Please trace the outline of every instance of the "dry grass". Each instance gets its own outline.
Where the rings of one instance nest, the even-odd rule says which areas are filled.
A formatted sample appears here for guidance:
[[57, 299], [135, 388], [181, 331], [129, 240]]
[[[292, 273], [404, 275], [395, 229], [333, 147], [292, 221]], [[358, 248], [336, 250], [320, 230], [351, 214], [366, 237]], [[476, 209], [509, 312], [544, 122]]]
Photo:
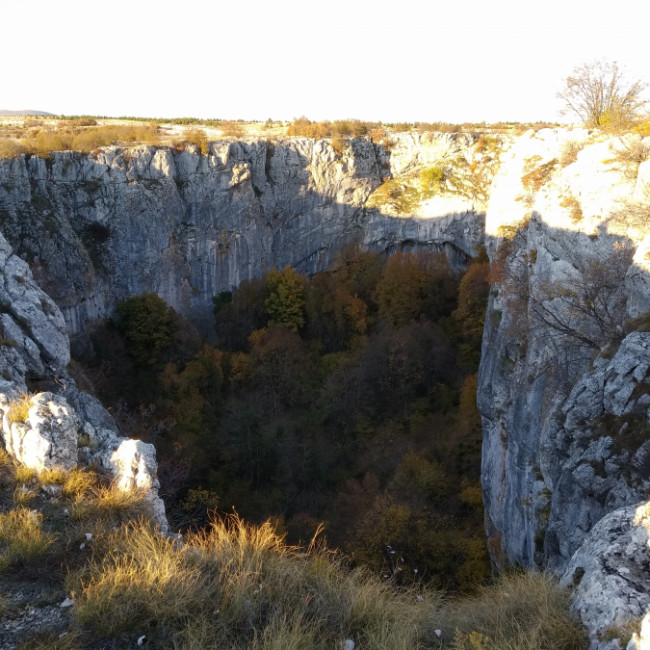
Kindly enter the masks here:
[[14, 464], [6, 450], [0, 446], [0, 470], [7, 470], [12, 469]]
[[562, 145], [559, 162], [562, 167], [566, 167], [576, 161], [579, 153], [585, 146], [585, 141], [569, 140]]
[[605, 162], [614, 162], [619, 163], [619, 169], [623, 174], [625, 178], [631, 181], [635, 181], [638, 175], [639, 165], [650, 158], [650, 145], [646, 143], [639, 137], [626, 138], [620, 137], [616, 146], [612, 146], [612, 151], [614, 154], [614, 158]]
[[[65, 588], [75, 593], [77, 619], [90, 638], [118, 637], [127, 641], [146, 633], [149, 643], [161, 648], [289, 649], [342, 647], [344, 640], [350, 638], [360, 647], [414, 650], [420, 648], [476, 648], [508, 650], [539, 649], [571, 650], [585, 647], [583, 636], [567, 613], [567, 597], [548, 577], [541, 574], [509, 576], [476, 598], [445, 603], [441, 594], [418, 587], [397, 590], [388, 582], [363, 570], [349, 568], [339, 555], [314, 547], [303, 549], [287, 546], [268, 523], [254, 528], [234, 516], [215, 521], [209, 530], [189, 536], [184, 546], [164, 538], [145, 523], [129, 524], [113, 534], [108, 545], [112, 550], [100, 561], [90, 563], [68, 577]], [[435, 633], [442, 628], [442, 639]]]
[[579, 201], [574, 195], [569, 195], [564, 197], [560, 203], [560, 206], [565, 208], [569, 211], [571, 220], [574, 225], [579, 224], [583, 219], [583, 213], [581, 205]]
[[37, 477], [39, 482], [44, 485], [49, 484], [63, 485], [66, 481], [69, 473], [65, 470], [59, 467], [54, 467], [50, 468], [46, 468], [39, 472]]
[[35, 470], [24, 465], [18, 465], [14, 470], [14, 481], [17, 483], [32, 483], [36, 477], [36, 472]]
[[124, 490], [114, 481], [107, 482], [94, 474], [94, 482], [88, 487], [77, 477], [73, 483], [74, 487], [65, 483], [63, 487], [64, 493], [77, 489], [77, 494], [70, 507], [70, 516], [73, 521], [82, 521], [91, 522], [95, 525], [101, 525], [102, 521], [107, 520], [117, 523], [138, 519], [142, 517], [148, 518], [152, 517], [151, 506], [147, 500], [145, 490]]
[[578, 650], [586, 647], [585, 635], [569, 612], [569, 594], [558, 587], [554, 579], [544, 573], [513, 573], [502, 576], [496, 585], [486, 588], [476, 597], [449, 604], [442, 613], [444, 620], [442, 627], [446, 638], [454, 637], [453, 650]]
[[30, 409], [32, 396], [28, 393], [21, 393], [18, 397], [10, 401], [7, 412], [7, 417], [11, 423], [18, 422], [26, 422], [28, 418]]
[[[426, 649], [572, 650], [585, 647], [581, 634], [567, 613], [567, 595], [543, 574], [509, 576], [471, 600], [446, 601], [440, 593], [419, 585], [397, 589], [393, 583], [362, 569], [351, 568], [342, 556], [313, 542], [308, 549], [288, 546], [269, 522], [259, 526], [248, 525], [235, 515], [214, 521], [208, 529], [187, 535], [184, 543], [162, 536], [151, 522], [138, 515], [146, 510], [140, 493], [121, 494], [117, 487], [97, 472], [48, 470], [32, 476], [31, 485], [44, 514], [18, 506], [0, 515], [0, 571], [47, 571], [49, 580], [57, 580], [75, 600], [74, 621], [62, 639], [34, 630], [34, 637], [24, 648], [86, 648], [108, 643], [116, 647], [134, 647], [139, 636], [146, 635], [148, 647], [190, 650], [208, 648], [268, 650], [339, 648], [350, 638], [359, 648]], [[38, 488], [42, 482], [62, 484], [62, 495], [55, 500], [44, 499]]]
[[0, 513], [0, 571], [4, 571], [10, 566], [30, 562], [39, 557], [45, 555], [53, 540], [52, 536], [42, 530], [42, 524], [43, 518], [38, 512], [19, 507], [4, 513]]
[[24, 507], [29, 507], [36, 497], [36, 492], [23, 484], [15, 488], [13, 494], [12, 499], [15, 506]]

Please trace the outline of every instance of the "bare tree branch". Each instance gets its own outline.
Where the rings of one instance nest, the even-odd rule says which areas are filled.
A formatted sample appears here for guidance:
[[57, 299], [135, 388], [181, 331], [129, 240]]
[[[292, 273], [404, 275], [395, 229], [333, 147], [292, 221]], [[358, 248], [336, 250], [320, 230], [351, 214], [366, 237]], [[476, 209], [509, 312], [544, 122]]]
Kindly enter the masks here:
[[638, 80], [630, 82], [625, 77], [617, 62], [611, 62], [604, 60], [597, 60], [577, 66], [564, 82], [564, 87], [557, 96], [565, 102], [565, 112], [572, 112], [579, 116], [587, 127], [598, 127], [611, 124], [616, 125], [625, 125], [635, 120], [648, 101], [642, 97], [649, 84]]

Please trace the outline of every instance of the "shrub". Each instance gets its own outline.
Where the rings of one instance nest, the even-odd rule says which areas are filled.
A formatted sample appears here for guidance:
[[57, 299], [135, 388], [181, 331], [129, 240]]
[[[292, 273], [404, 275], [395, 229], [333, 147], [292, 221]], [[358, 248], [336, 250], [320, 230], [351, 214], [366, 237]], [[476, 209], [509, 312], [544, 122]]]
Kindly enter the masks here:
[[239, 123], [234, 121], [222, 121], [220, 125], [221, 130], [223, 135], [229, 137], [240, 138], [245, 135], [243, 126]]
[[424, 196], [427, 198], [441, 192], [444, 187], [444, 180], [445, 176], [443, 168], [440, 166], [435, 166], [423, 170], [420, 174], [420, 185]]
[[185, 132], [185, 141], [190, 144], [195, 145], [199, 150], [202, 155], [207, 155], [209, 152], [209, 143], [205, 131], [200, 129], [193, 129]]
[[331, 142], [332, 147], [334, 151], [337, 156], [341, 156], [347, 145], [346, 140], [339, 134], [337, 134], [332, 137]]
[[574, 140], [567, 140], [562, 147], [559, 160], [559, 163], [563, 168], [575, 162], [580, 151], [584, 148], [585, 144], [586, 143]]
[[615, 155], [613, 161], [621, 163], [621, 168], [625, 177], [632, 181], [637, 179], [639, 165], [650, 158], [650, 145], [638, 136], [631, 139], [620, 138], [618, 148], [612, 148]]
[[26, 148], [22, 144], [10, 139], [6, 138], [2, 138], [0, 141], [0, 158], [13, 158], [17, 157], [26, 152]]

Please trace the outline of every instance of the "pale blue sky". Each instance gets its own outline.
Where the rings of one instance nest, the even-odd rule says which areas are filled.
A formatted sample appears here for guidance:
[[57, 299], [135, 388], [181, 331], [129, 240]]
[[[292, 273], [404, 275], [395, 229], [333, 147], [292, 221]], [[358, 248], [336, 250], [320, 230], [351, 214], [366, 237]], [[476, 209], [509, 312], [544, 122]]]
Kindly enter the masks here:
[[2, 75], [0, 79], [0, 109], [37, 109], [66, 114], [214, 117], [252, 119], [290, 119], [304, 114], [313, 119], [354, 118], [385, 121], [528, 121], [561, 119], [555, 94], [572, 67], [600, 56], [619, 61], [633, 78], [650, 79], [650, 46], [637, 0], [550, 0], [543, 2], [457, 0], [446, 2], [407, 0], [389, 4], [355, 0], [328, 0], [327, 4], [294, 0], [255, 0], [227, 2], [124, 0], [0, 0]]

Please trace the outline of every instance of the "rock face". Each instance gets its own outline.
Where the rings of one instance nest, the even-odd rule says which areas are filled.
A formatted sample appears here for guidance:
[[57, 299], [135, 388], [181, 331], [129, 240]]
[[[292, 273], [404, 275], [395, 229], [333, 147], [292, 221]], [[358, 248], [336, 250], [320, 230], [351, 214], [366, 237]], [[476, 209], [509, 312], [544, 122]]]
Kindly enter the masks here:
[[[478, 395], [484, 430], [482, 476], [489, 548], [494, 564], [554, 569], [576, 588], [576, 608], [590, 629], [593, 650], [619, 647], [602, 631], [647, 611], [647, 507], [640, 508], [650, 489], [650, 159], [650, 139], [637, 136], [611, 138], [581, 130], [543, 130], [499, 143], [501, 164], [493, 183], [491, 162], [498, 158], [488, 141], [467, 136], [402, 134], [383, 146], [364, 139], [352, 140], [341, 155], [328, 142], [303, 139], [212, 143], [207, 157], [193, 149], [105, 148], [88, 155], [59, 153], [46, 160], [35, 158], [0, 161], [0, 227], [62, 311], [35, 286], [25, 266], [0, 238], [1, 391], [4, 435], [14, 454], [37, 447], [42, 463], [53, 462], [53, 430], [74, 432], [90, 443], [76, 452], [79, 459], [99, 458], [129, 485], [156, 487], [152, 448], [119, 438], [109, 415], [89, 396], [77, 390], [64, 372], [69, 356], [65, 331], [80, 333], [87, 321], [111, 314], [116, 301], [144, 292], [155, 292], [207, 333], [212, 329], [212, 297], [272, 268], [289, 264], [306, 273], [327, 267], [336, 251], [351, 241], [371, 249], [389, 251], [427, 246], [444, 251], [458, 268], [485, 242], [492, 264], [492, 288], [485, 325]], [[11, 422], [8, 403], [25, 389], [26, 376], [55, 378], [31, 403], [25, 422]], [[441, 168], [450, 193], [427, 192], [421, 172], [429, 170], [433, 184]], [[56, 463], [76, 462], [72, 432], [65, 439]], [[648, 642], [648, 630], [635, 639], [638, 649]]]
[[446, 252], [455, 267], [463, 265], [483, 241], [484, 203], [458, 195], [422, 201], [405, 214], [386, 205], [366, 209], [367, 198], [388, 178], [414, 178], [424, 167], [491, 157], [477, 149], [477, 138], [448, 134], [396, 135], [390, 149], [366, 139], [352, 139], [342, 154], [337, 154], [328, 141], [304, 139], [211, 142], [209, 155], [203, 157], [191, 145], [184, 150], [151, 147], [105, 148], [88, 155], [69, 152], [53, 154], [48, 160], [35, 157], [0, 161], [0, 230], [24, 259], [28, 260], [37, 281], [60, 307], [71, 335], [81, 332], [86, 321], [112, 314], [115, 302], [143, 292], [155, 292], [180, 313], [191, 318], [204, 334], [212, 331], [212, 297], [266, 271], [290, 264], [303, 273], [326, 268], [336, 251], [353, 241], [367, 248], [390, 251], [426, 245]]
[[[624, 647], [631, 633], [625, 627], [632, 621], [639, 623], [650, 610], [650, 585], [648, 579], [650, 516], [650, 503], [643, 503], [624, 507], [611, 512], [600, 520], [586, 537], [567, 566], [561, 579], [561, 584], [574, 590], [574, 608], [581, 616], [590, 633], [592, 646], [604, 650], [614, 650]], [[629, 647], [635, 650], [646, 648], [650, 638], [648, 624], [644, 622], [642, 633]]]
[[[489, 547], [496, 565], [518, 564], [563, 571], [580, 548], [582, 562], [591, 553], [616, 566], [617, 549], [581, 548], [586, 535], [612, 523], [603, 516], [646, 499], [650, 482], [650, 337], [647, 314], [650, 304], [647, 251], [650, 186], [650, 140], [634, 136], [610, 139], [579, 131], [543, 131], [527, 134], [514, 144], [493, 183], [486, 218], [486, 241], [495, 281], [488, 306], [479, 379], [479, 403], [484, 429], [482, 473]], [[595, 635], [594, 619], [608, 620], [595, 610], [583, 618]], [[626, 618], [639, 617], [631, 603], [616, 614]], [[609, 646], [592, 634], [592, 648]], [[646, 546], [634, 552], [647, 555]]]
[[[35, 283], [27, 264], [15, 255], [4, 237], [0, 234], [0, 413], [2, 441], [8, 453], [23, 464], [38, 471], [47, 468], [58, 467], [69, 470], [81, 464], [96, 462], [107, 469], [124, 489], [137, 487], [147, 490], [149, 500], [162, 529], [167, 530], [164, 505], [158, 494], [157, 469], [154, 446], [139, 441], [125, 439], [119, 436], [113, 419], [94, 398], [78, 390], [66, 371], [70, 358], [64, 319], [57, 306]], [[27, 382], [48, 388], [34, 393], [28, 391]]]

